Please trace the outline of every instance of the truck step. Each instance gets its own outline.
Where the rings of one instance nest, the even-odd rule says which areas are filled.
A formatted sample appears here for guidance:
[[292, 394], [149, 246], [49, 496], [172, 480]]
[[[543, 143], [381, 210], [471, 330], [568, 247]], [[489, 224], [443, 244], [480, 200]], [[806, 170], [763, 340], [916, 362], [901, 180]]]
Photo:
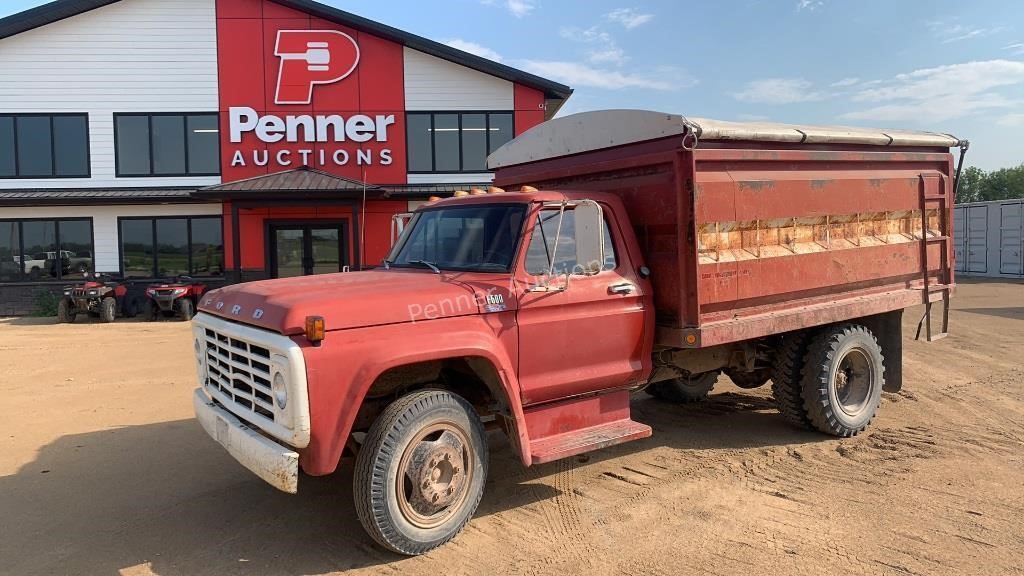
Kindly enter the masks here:
[[624, 419], [544, 438], [531, 442], [532, 464], [538, 464], [553, 461], [591, 451], [651, 436], [653, 430], [650, 426], [628, 419]]

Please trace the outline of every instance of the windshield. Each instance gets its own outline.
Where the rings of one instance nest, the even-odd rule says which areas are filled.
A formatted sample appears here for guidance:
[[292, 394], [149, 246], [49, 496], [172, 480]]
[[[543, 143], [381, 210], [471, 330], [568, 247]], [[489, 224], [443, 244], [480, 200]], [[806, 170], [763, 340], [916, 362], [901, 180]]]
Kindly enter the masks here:
[[486, 204], [454, 206], [422, 211], [415, 214], [404, 237], [394, 249], [388, 259], [389, 265], [400, 267], [430, 267], [431, 264], [441, 269], [469, 271], [510, 271], [526, 213], [526, 204]]

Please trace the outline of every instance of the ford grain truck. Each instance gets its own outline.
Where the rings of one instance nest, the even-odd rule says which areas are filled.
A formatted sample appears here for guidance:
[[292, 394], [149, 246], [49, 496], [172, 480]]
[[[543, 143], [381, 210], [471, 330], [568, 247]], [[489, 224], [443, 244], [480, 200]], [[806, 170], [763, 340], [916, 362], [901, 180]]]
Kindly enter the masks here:
[[950, 149], [967, 143], [945, 134], [840, 127], [721, 122], [652, 112], [619, 110], [577, 114], [540, 124], [490, 155], [496, 187], [434, 200], [414, 211], [387, 258], [373, 270], [236, 284], [206, 294], [192, 325], [199, 383], [194, 395], [195, 414], [207, 432], [244, 466], [280, 490], [296, 493], [300, 469], [311, 475], [330, 475], [344, 457], [354, 457], [354, 507], [369, 536], [391, 551], [420, 554], [452, 539], [472, 516], [482, 496], [488, 469], [487, 429], [503, 432], [525, 467], [651, 436], [652, 428], [630, 418], [630, 395], [640, 390], [669, 403], [703, 400], [723, 374], [744, 389], [770, 384], [780, 415], [794, 425], [845, 438], [865, 431], [877, 413], [882, 392], [901, 388], [902, 310], [924, 304], [920, 333], [929, 340], [944, 336], [953, 281], [951, 226], [954, 160]]

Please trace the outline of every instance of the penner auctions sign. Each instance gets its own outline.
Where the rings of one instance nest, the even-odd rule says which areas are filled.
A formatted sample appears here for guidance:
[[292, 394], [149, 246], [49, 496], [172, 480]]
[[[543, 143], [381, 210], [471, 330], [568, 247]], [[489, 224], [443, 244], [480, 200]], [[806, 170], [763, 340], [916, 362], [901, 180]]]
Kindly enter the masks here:
[[339, 114], [323, 115], [260, 115], [251, 107], [231, 107], [229, 111], [230, 143], [241, 143], [245, 133], [253, 133], [260, 141], [271, 144], [283, 141], [289, 143], [327, 143], [333, 145], [327, 147], [284, 148], [272, 154], [268, 149], [252, 151], [252, 157], [247, 159], [239, 149], [232, 154], [231, 166], [245, 166], [250, 159], [256, 166], [265, 166], [269, 163], [282, 167], [297, 165], [324, 167], [330, 163], [337, 166], [345, 166], [352, 162], [359, 166], [368, 165], [378, 162], [382, 165], [390, 165], [393, 160], [390, 148], [384, 148], [377, 151], [345, 147], [345, 143], [388, 142], [388, 127], [395, 123], [395, 115], [375, 115], [355, 114], [346, 119]]
[[314, 167], [336, 175], [383, 184], [406, 183], [405, 105], [403, 47], [399, 44], [313, 17], [265, 0], [218, 0], [218, 67], [220, 79], [221, 151], [222, 181], [227, 182], [304, 166]]

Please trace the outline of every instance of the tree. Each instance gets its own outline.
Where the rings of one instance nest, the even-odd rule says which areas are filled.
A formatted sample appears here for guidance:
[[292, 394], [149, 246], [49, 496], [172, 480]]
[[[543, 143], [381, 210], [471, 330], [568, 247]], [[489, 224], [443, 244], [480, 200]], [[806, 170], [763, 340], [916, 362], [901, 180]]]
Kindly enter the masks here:
[[982, 185], [985, 178], [985, 172], [975, 166], [970, 166], [963, 170], [961, 174], [957, 189], [956, 199], [956, 203], [974, 202], [980, 199], [982, 191]]
[[957, 192], [956, 203], [1024, 198], [1024, 164], [1016, 167], [1000, 169], [992, 172], [986, 172], [972, 166], [963, 170]]

